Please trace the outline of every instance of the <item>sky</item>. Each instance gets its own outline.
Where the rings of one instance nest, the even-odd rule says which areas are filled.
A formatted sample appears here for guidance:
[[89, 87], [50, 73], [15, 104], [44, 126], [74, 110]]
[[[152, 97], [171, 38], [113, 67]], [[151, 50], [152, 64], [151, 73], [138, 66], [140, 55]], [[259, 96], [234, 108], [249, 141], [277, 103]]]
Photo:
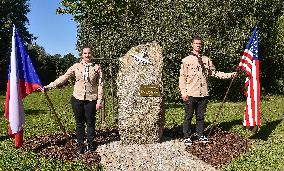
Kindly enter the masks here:
[[48, 54], [52, 55], [59, 54], [63, 56], [70, 53], [78, 57], [78, 53], [76, 50], [76, 44], [77, 38], [76, 40], [77, 30], [76, 23], [73, 19], [72, 15], [63, 14], [65, 15], [56, 14], [56, 10], [60, 5], [60, 0], [29, 0], [30, 8], [30, 12], [28, 13], [29, 25], [27, 25], [28, 31], [36, 37], [39, 37], [35, 41], [38, 45], [43, 47]]

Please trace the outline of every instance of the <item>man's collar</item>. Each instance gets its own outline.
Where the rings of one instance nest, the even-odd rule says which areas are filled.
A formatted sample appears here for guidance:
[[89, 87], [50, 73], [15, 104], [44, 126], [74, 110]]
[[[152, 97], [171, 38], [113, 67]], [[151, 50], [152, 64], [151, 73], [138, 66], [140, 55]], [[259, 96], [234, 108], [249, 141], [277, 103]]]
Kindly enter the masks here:
[[90, 62], [91, 63], [88, 62], [83, 61], [79, 62], [84, 66], [92, 66], [94, 64]]
[[203, 54], [198, 54], [198, 55], [193, 53], [192, 51], [190, 54], [190, 55], [198, 57], [201, 57], [202, 55]]

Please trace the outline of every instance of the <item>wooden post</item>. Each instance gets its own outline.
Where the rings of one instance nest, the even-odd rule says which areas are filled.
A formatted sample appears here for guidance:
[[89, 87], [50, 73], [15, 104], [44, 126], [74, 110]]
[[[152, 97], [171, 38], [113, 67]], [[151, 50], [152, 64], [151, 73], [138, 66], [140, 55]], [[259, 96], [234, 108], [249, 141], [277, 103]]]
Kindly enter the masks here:
[[116, 122], [117, 118], [117, 116], [114, 112], [114, 97], [113, 84], [113, 80], [112, 65], [112, 59], [110, 62], [110, 68], [109, 72], [110, 70], [111, 84], [111, 91], [112, 99], [112, 103], [111, 108], [112, 106], [112, 116], [113, 122]]
[[233, 77], [229, 85], [224, 97], [222, 102], [220, 106], [219, 107], [218, 111], [215, 116], [215, 118], [212, 124], [207, 127], [211, 126], [210, 130], [207, 137], [208, 137], [208, 140], [210, 135], [212, 131], [212, 130], [216, 125], [215, 121], [216, 122], [218, 118], [219, 115], [220, 117], [221, 109], [222, 109], [228, 93], [231, 86], [235, 78], [236, 77]]
[[47, 100], [48, 104], [48, 106], [53, 114], [58, 125], [59, 125], [60, 129], [63, 133], [67, 141], [68, 146], [71, 147], [71, 144], [68, 136], [66, 132], [65, 128], [61, 122], [59, 117], [58, 116], [58, 115], [55, 110], [51, 101], [47, 93], [48, 92], [44, 92], [44, 94]]

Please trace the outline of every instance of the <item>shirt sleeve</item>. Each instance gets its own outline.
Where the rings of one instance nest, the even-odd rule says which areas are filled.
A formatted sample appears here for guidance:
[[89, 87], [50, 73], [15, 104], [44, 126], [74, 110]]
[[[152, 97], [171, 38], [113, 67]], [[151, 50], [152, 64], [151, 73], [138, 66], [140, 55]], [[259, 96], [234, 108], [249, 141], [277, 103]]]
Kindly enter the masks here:
[[216, 70], [216, 69], [212, 61], [210, 59], [208, 60], [209, 70], [209, 74], [214, 77], [221, 79], [223, 79], [232, 78], [233, 74], [234, 73], [228, 73], [217, 71]]
[[99, 75], [98, 88], [98, 98], [97, 103], [100, 104], [102, 103], [103, 99], [104, 92], [103, 91], [104, 85], [103, 72], [100, 64], [98, 70]]
[[182, 96], [185, 95], [186, 91], [186, 87], [185, 89], [186, 85], [184, 71], [184, 65], [182, 62], [180, 70], [179, 83], [179, 88]]
[[54, 81], [47, 85], [46, 88], [55, 88], [60, 85], [64, 84], [70, 77], [75, 75], [75, 65], [72, 66], [67, 70], [65, 74], [61, 76]]

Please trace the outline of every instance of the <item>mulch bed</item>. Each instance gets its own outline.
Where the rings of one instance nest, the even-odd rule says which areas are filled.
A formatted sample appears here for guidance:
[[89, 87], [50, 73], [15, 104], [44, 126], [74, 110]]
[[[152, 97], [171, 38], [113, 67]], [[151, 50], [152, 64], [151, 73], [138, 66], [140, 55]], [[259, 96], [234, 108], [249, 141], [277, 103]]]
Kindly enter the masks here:
[[[97, 165], [99, 164], [101, 159], [100, 155], [96, 152], [92, 152], [88, 151], [83, 154], [78, 154], [75, 147], [76, 147], [76, 140], [75, 133], [69, 133], [70, 145], [68, 145], [67, 141], [62, 132], [58, 134], [50, 135], [36, 137], [32, 139], [25, 141], [23, 147], [25, 150], [32, 151], [46, 157], [70, 161], [79, 161], [86, 164], [91, 165]], [[114, 140], [119, 140], [119, 135], [117, 130], [103, 130], [97, 132], [96, 142], [99, 144], [103, 144]]]
[[227, 164], [237, 157], [241, 154], [246, 152], [249, 148], [250, 144], [249, 140], [239, 135], [225, 131], [221, 131], [220, 129], [215, 129], [210, 135], [208, 143], [204, 143], [196, 141], [195, 142], [194, 140], [192, 145], [186, 148], [186, 151], [196, 156], [200, 159], [211, 165], [216, 168], [219, 168], [224, 165]]
[[[205, 143], [194, 141], [193, 144], [185, 149], [188, 152], [196, 156], [200, 159], [211, 165], [216, 168], [219, 168], [224, 165], [230, 162], [241, 154], [246, 152], [250, 145], [249, 141], [243, 137], [233, 133], [219, 130], [221, 129], [216, 129], [212, 131], [212, 132], [208, 143]], [[67, 143], [67, 141], [62, 133], [60, 134], [48, 135], [44, 136], [36, 137], [32, 139], [25, 141], [23, 148], [27, 150], [35, 152], [47, 157], [64, 160], [71, 161], [79, 161], [86, 164], [91, 165], [95, 165], [99, 164], [101, 159], [100, 155], [96, 152], [86, 152], [83, 154], [77, 154], [75, 147], [76, 142], [75, 139], [75, 133], [68, 134], [71, 143], [70, 147]], [[107, 143], [111, 141], [115, 141], [119, 140], [119, 135], [118, 130], [115, 129], [111, 130], [101, 130], [97, 132], [96, 142], [99, 144], [103, 144]], [[166, 130], [164, 134], [165, 136], [175, 138], [180, 138], [180, 132], [179, 128], [174, 130]]]

